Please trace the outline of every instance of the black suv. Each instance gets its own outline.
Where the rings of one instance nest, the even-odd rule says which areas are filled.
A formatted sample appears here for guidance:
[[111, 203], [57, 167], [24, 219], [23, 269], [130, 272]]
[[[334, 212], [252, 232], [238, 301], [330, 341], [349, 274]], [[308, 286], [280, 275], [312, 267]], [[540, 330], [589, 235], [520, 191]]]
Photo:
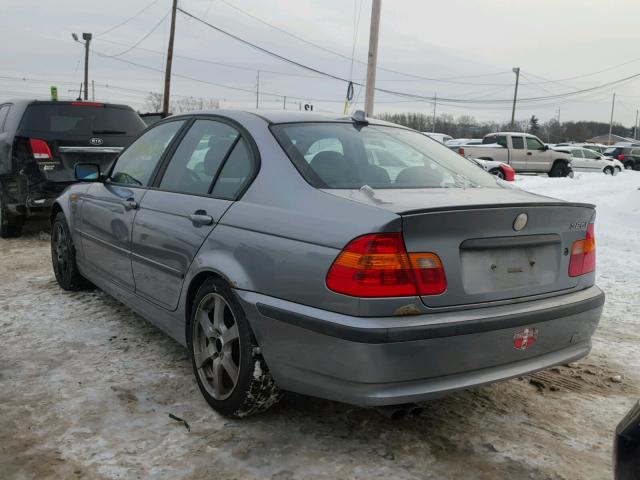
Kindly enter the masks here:
[[145, 124], [130, 106], [81, 101], [54, 101], [16, 100], [0, 104], [0, 237], [18, 236], [26, 219], [32, 216], [47, 214], [51, 204], [67, 185], [75, 181], [74, 172], [75, 164], [81, 161], [100, 164], [102, 171], [107, 171], [115, 157], [145, 128]]
[[622, 162], [626, 170], [627, 169], [640, 170], [640, 146], [624, 146], [617, 145], [607, 148], [603, 153], [603, 155], [614, 158]]

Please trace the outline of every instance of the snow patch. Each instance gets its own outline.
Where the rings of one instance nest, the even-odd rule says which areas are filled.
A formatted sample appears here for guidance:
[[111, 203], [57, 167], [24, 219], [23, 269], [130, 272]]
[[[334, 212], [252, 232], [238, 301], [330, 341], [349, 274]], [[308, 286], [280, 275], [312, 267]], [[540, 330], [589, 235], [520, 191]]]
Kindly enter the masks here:
[[262, 378], [263, 372], [260, 364], [260, 360], [256, 360], [254, 367], [254, 369], [253, 376], [255, 380], [259, 380]]

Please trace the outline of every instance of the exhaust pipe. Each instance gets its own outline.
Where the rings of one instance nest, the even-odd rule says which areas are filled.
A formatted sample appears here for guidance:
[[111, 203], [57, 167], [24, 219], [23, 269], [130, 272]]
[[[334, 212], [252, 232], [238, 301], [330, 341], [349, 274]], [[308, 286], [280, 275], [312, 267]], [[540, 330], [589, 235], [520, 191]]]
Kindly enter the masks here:
[[403, 404], [399, 405], [395, 405], [381, 406], [375, 408], [380, 414], [389, 419], [394, 420], [399, 420], [404, 418], [409, 417], [419, 416], [422, 412], [423, 408], [416, 404]]

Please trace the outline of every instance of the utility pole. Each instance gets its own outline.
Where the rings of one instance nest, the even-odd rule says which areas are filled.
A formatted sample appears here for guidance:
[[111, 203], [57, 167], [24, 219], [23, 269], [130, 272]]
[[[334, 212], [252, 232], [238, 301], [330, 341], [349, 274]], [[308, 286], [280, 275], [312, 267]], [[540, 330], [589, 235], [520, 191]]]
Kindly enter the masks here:
[[365, 116], [372, 116], [374, 111], [374, 101], [376, 74], [377, 55], [378, 49], [379, 28], [380, 22], [381, 0], [372, 0], [372, 7], [369, 44], [365, 97]]
[[95, 81], [93, 80], [91, 81], [92, 87], [92, 101], [95, 101]]
[[283, 110], [286, 110], [286, 98], [288, 97], [284, 96], [283, 99]]
[[511, 70], [516, 74], [516, 80], [515, 87], [513, 104], [512, 108], [511, 123], [511, 127], [512, 129], [515, 125], [515, 112], [517, 96], [518, 86], [519, 82], [520, 68], [516, 67]]
[[637, 140], [638, 121], [638, 119], [639, 109], [638, 111], [637, 109], [636, 114], [636, 119], [634, 129], [634, 140]]
[[164, 90], [163, 99], [162, 118], [166, 117], [169, 113], [170, 97], [170, 89], [171, 75], [173, 52], [174, 46], [175, 28], [177, 8], [177, 0], [172, 0], [172, 10], [169, 41], [168, 44], [167, 58], [165, 72]]
[[615, 93], [613, 93], [612, 103], [611, 112], [610, 123], [608, 140], [608, 144], [611, 145], [612, 129], [612, 125], [614, 113], [615, 99]]
[[437, 96], [437, 92], [434, 92], [434, 96], [433, 113], [433, 117], [432, 132], [435, 133], [436, 133], [436, 114]]
[[260, 72], [258, 69], [257, 73], [256, 88], [256, 109], [259, 109], [259, 90], [260, 76]]

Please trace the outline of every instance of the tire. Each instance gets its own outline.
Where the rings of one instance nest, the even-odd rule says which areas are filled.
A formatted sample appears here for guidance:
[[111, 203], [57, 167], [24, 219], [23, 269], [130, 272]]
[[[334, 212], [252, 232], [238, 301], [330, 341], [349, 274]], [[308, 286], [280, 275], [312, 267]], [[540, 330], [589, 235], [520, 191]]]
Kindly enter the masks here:
[[17, 217], [9, 214], [5, 200], [0, 193], [0, 238], [6, 238], [19, 237], [21, 234], [24, 221], [23, 217]]
[[75, 291], [89, 288], [93, 285], [79, 273], [76, 262], [76, 253], [71, 236], [64, 214], [60, 211], [56, 216], [52, 224], [51, 241], [51, 247], [52, 265], [57, 282], [64, 290], [71, 291]]
[[490, 170], [489, 173], [503, 180], [505, 179], [503, 171], [499, 168], [494, 168]]
[[192, 305], [192, 313], [187, 326], [187, 343], [195, 377], [202, 394], [209, 405], [222, 415], [233, 418], [241, 418], [264, 411], [279, 401], [282, 395], [269, 371], [242, 307], [229, 286], [223, 279], [211, 278], [205, 281], [199, 289]]
[[624, 162], [624, 166], [625, 170], [633, 170], [633, 164], [629, 162], [625, 163]]
[[553, 166], [549, 173], [549, 177], [564, 177], [568, 176], [571, 170], [567, 164], [567, 163], [563, 161], [557, 160], [553, 165]]
[[604, 168], [603, 171], [606, 175], [611, 175], [612, 177], [615, 173], [615, 171], [613, 167], [608, 166]]
[[615, 167], [615, 171], [614, 175], [616, 175], [622, 172], [622, 169], [619, 167]]

